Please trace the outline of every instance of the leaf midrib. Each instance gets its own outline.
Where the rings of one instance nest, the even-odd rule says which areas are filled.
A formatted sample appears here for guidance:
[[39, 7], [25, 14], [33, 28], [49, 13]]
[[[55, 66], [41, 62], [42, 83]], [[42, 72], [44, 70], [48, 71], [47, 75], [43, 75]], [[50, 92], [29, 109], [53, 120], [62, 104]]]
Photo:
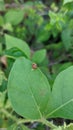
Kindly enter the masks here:
[[[27, 88], [29, 88], [33, 99], [36, 106], [41, 119], [42, 119], [42, 114], [39, 107], [35, 97], [32, 91], [31, 85], [30, 87]], [[30, 75], [30, 73], [28, 73], [28, 78]]]
[[45, 117], [49, 117], [53, 114], [59, 110], [63, 107], [67, 105], [72, 102], [73, 102], [73, 97], [72, 99], [66, 102], [54, 110]]

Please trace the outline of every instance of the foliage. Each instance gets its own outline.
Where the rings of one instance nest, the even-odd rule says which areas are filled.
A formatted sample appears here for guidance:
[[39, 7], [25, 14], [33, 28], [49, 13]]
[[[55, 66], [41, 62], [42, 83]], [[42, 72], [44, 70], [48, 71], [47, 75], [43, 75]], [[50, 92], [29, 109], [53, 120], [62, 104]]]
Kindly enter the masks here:
[[73, 2], [73, 0], [64, 0], [64, 4], [66, 4], [70, 2]]
[[[48, 3], [50, 7], [41, 1], [35, 1], [37, 2], [32, 1], [24, 2], [24, 0], [18, 1], [19, 0], [11, 1], [6, 1], [0, 0], [0, 126], [1, 128], [5, 127], [9, 130], [17, 129], [26, 130], [32, 129], [39, 130], [45, 130], [47, 125], [51, 130], [73, 130], [73, 123], [70, 121], [73, 120], [73, 112], [72, 114], [73, 106], [73, 49], [73, 0], [63, 0], [58, 4], [54, 2]], [[56, 124], [52, 123], [58, 118], [62, 118], [60, 120], [64, 120], [62, 126], [57, 123]], [[65, 123], [67, 123], [67, 118], [70, 122], [69, 125]]]
[[[73, 67], [70, 67], [59, 74], [56, 79], [53, 86], [52, 93], [51, 95], [51, 93], [50, 86], [48, 82], [48, 81], [39, 68], [33, 69], [32, 66], [33, 63], [32, 63], [26, 59], [21, 57], [22, 58], [17, 59], [13, 66], [12, 70], [11, 70], [8, 83], [9, 97], [11, 101], [13, 106], [17, 113], [18, 113], [24, 117], [28, 118], [29, 119], [40, 119], [46, 117], [50, 118], [51, 117], [59, 117], [71, 119], [73, 118], [72, 111], [73, 100], [72, 83], [73, 79], [72, 75]], [[23, 98], [24, 99], [21, 105], [20, 104]], [[17, 90], [17, 94], [15, 90], [15, 88]], [[20, 97], [19, 94], [22, 93], [22, 94]], [[40, 82], [35, 82], [38, 81]], [[31, 102], [30, 104], [28, 103]], [[28, 76], [28, 80], [27, 78]], [[58, 96], [58, 100], [57, 98]], [[34, 114], [33, 112], [34, 110]], [[71, 111], [71, 115], [70, 113]]]

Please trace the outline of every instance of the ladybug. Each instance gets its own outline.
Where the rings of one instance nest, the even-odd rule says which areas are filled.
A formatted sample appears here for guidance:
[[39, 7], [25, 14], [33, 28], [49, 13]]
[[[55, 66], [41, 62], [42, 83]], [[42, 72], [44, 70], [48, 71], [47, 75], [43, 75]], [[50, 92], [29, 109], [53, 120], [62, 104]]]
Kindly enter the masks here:
[[37, 64], [35, 63], [33, 63], [32, 66], [33, 69], [37, 69]]

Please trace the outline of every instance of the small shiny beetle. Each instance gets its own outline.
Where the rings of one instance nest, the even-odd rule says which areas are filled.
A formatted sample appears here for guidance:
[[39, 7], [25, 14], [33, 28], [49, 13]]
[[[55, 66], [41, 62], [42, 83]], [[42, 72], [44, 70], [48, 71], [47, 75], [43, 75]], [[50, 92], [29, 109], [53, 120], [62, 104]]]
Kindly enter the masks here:
[[35, 63], [33, 63], [32, 66], [33, 69], [37, 69], [37, 64]]

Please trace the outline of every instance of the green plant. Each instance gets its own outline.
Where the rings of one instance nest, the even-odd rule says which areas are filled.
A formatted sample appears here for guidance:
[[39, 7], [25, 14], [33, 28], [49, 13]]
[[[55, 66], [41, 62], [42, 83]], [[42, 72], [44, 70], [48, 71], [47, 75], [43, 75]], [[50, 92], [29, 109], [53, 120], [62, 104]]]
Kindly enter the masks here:
[[[20, 115], [27, 119], [17, 120], [16, 121], [17, 124], [28, 122], [33, 122], [35, 121], [40, 122], [47, 125], [53, 129], [58, 129], [56, 126], [46, 120], [46, 118], [53, 118], [60, 117], [64, 118], [73, 119], [73, 117], [72, 113], [70, 115], [70, 112], [72, 112], [72, 105], [73, 100], [72, 83], [73, 79], [72, 75], [73, 67], [71, 67], [66, 70], [65, 70], [59, 74], [59, 75], [56, 79], [53, 86], [52, 91], [49, 83], [47, 79], [40, 69], [39, 68], [40, 62], [38, 61], [43, 61], [45, 57], [45, 50], [39, 51], [33, 55], [32, 59], [30, 61], [30, 57], [28, 57], [28, 54], [26, 54], [27, 50], [27, 46], [25, 46], [25, 51], [23, 52], [23, 47], [22, 49], [23, 44], [20, 44], [20, 46], [17, 46], [17, 50], [16, 51], [20, 50], [20, 51], [27, 55], [23, 55], [25, 57], [21, 57], [21, 55], [19, 55], [19, 58], [15, 58], [15, 56], [10, 56], [10, 58], [17, 59], [13, 65], [13, 67], [12, 67], [8, 81], [8, 88], [9, 98], [15, 111]], [[16, 47], [14, 43], [16, 41], [17, 43], [18, 39], [10, 37], [12, 38], [12, 44], [9, 45], [8, 43], [10, 43], [9, 40], [9, 36], [6, 35], [6, 42], [8, 46], [7, 49], [11, 49], [10, 48]], [[42, 60], [38, 60], [40, 59], [38, 58], [39, 54], [43, 54]], [[33, 63], [36, 66], [34, 67], [33, 68]], [[59, 129], [64, 129], [60, 127], [59, 127]], [[30, 50], [28, 52], [30, 55]], [[21, 43], [22, 41], [18, 42]], [[36, 59], [36, 64], [35, 62]], [[20, 103], [21, 101], [21, 105]], [[33, 112], [34, 110], [34, 114]]]
[[[73, 124], [66, 125], [66, 119], [72, 120], [73, 118], [72, 110], [73, 106], [72, 82], [73, 78], [73, 50], [73, 5], [72, 0], [65, 0], [62, 6], [57, 6], [54, 2], [50, 7], [50, 9], [45, 5], [39, 2], [26, 2], [21, 1], [21, 4], [16, 0], [15, 1], [16, 8], [12, 8], [10, 4], [8, 5], [7, 9], [5, 8], [7, 5], [5, 5], [4, 1], [0, 1], [0, 39], [0, 127], [5, 127], [9, 130], [14, 129], [28, 130], [33, 128], [37, 130], [44, 130], [48, 125], [51, 130], [73, 130]], [[58, 126], [57, 127], [58, 123], [55, 124], [53, 123], [58, 116], [63, 120], [62, 126]], [[32, 126], [29, 125], [32, 124]], [[36, 127], [33, 126], [36, 125]]]
[[[73, 107], [73, 93], [72, 89], [73, 85], [72, 86], [73, 76], [73, 66], [62, 72], [58, 75], [55, 81], [51, 92], [51, 88], [47, 79], [38, 67], [34, 69], [32, 65], [33, 65], [33, 62], [23, 57], [22, 57], [18, 59], [17, 59], [14, 64], [10, 73], [9, 79], [8, 82], [8, 87], [9, 97], [13, 107], [16, 112], [24, 117], [26, 117], [26, 119], [19, 122], [30, 122], [34, 121], [41, 122], [51, 127], [51, 129], [55, 129], [56, 127], [56, 126], [46, 120], [46, 118], [50, 118], [55, 117], [53, 118], [59, 117], [71, 119], [73, 119], [72, 111]], [[21, 101], [21, 105], [20, 103]], [[34, 110], [34, 114], [33, 112]], [[20, 95], [22, 96], [19, 96]]]

